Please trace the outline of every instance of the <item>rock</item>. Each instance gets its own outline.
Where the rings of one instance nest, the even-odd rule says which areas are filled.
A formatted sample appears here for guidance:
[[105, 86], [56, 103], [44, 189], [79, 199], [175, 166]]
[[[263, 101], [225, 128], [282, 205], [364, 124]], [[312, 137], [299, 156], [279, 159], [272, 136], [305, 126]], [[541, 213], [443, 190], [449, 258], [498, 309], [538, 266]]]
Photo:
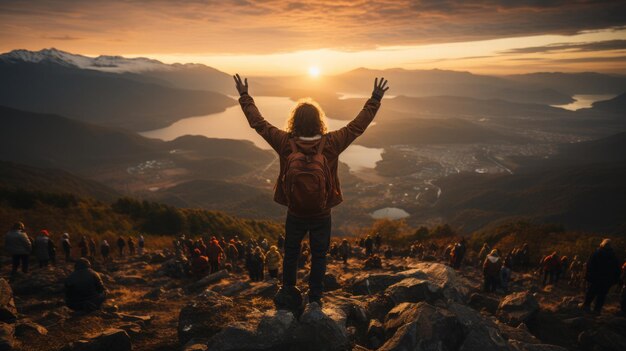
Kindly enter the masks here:
[[122, 313], [116, 313], [116, 316], [123, 321], [139, 323], [141, 325], [149, 324], [152, 319], [152, 316], [146, 315], [134, 315]]
[[497, 321], [495, 323], [503, 338], [510, 341], [512, 340], [519, 341], [524, 343], [533, 344], [538, 344], [542, 342], [538, 339], [527, 330], [527, 328], [524, 328], [525, 324], [520, 324], [520, 326], [515, 328], [503, 323]]
[[439, 286], [445, 299], [456, 301], [465, 301], [468, 294], [468, 290], [464, 282], [453, 268], [443, 264], [426, 262], [420, 262], [409, 265], [409, 267], [413, 269], [397, 273], [406, 277], [413, 277], [421, 279], [428, 280], [431, 284]]
[[180, 311], [178, 323], [178, 335], [180, 343], [183, 344], [194, 338], [203, 338], [208, 339], [219, 332], [230, 323], [237, 321], [240, 318], [251, 318], [251, 314], [259, 314], [258, 311], [246, 305], [240, 304], [235, 304], [232, 299], [211, 291], [207, 290], [196, 297], [184, 307]]
[[361, 275], [354, 278], [344, 290], [348, 291], [354, 295], [371, 295], [383, 291], [388, 287], [404, 279], [406, 277], [395, 274], [379, 273]]
[[35, 333], [41, 335], [48, 335], [48, 330], [44, 327], [36, 323], [29, 320], [19, 320], [15, 325], [15, 336], [20, 337], [30, 333]]
[[229, 276], [229, 274], [227, 270], [224, 269], [217, 272], [208, 275], [192, 284], [188, 288], [189, 291], [196, 291], [205, 288], [205, 287]]
[[349, 339], [345, 330], [323, 311], [317, 303], [309, 303], [305, 309], [300, 319], [301, 327], [305, 331], [308, 338], [306, 349], [311, 350], [348, 350], [351, 348]]
[[119, 325], [118, 328], [123, 330], [127, 332], [129, 336], [133, 337], [138, 335], [141, 333], [142, 329], [141, 325], [140, 325], [136, 323], [127, 323], [125, 324]]
[[0, 322], [0, 351], [12, 350], [15, 345], [14, 331], [14, 326], [8, 323]]
[[324, 289], [324, 291], [328, 292], [337, 290], [341, 288], [341, 284], [338, 281], [336, 276], [332, 274], [328, 273], [326, 273], [323, 279]]
[[115, 279], [118, 284], [125, 285], [133, 285], [146, 284], [147, 282], [142, 276], [136, 275], [120, 275], [115, 277]]
[[525, 291], [511, 294], [504, 297], [501, 301], [497, 311], [496, 316], [502, 321], [510, 325], [515, 326], [519, 325], [521, 323], [530, 321], [535, 316], [539, 310], [539, 305], [536, 299], [531, 293]]
[[582, 315], [582, 309], [581, 307], [583, 302], [583, 298], [579, 296], [565, 296], [557, 306], [554, 310], [554, 312], [563, 314], [574, 315]]
[[[543, 344], [529, 344], [522, 342], [516, 341], [512, 341], [511, 344], [513, 350], [520, 351], [566, 351], [569, 349], [555, 345]], [[601, 349], [604, 350], [606, 349]]]
[[297, 342], [298, 339], [302, 337], [297, 331], [298, 325], [297, 321], [291, 312], [284, 310], [273, 310], [265, 313], [257, 320], [236, 322], [227, 326], [212, 338], [209, 341], [207, 345], [209, 350], [227, 351], [230, 350], [257, 350], [288, 349]]
[[462, 343], [463, 339], [463, 327], [453, 314], [441, 308], [433, 306], [425, 302], [421, 302], [417, 304], [404, 303], [402, 308], [395, 310], [395, 315], [385, 322], [385, 335], [388, 336], [388, 331], [392, 331], [394, 327], [406, 321], [378, 351], [395, 350], [440, 350], [444, 351], [458, 350]]
[[382, 346], [385, 340], [384, 333], [384, 328], [381, 322], [375, 319], [372, 319], [368, 327], [366, 337], [366, 343], [369, 348], [373, 349], [377, 349]]
[[497, 326], [492, 320], [487, 318], [475, 310], [465, 305], [457, 303], [451, 303], [448, 307], [448, 311], [454, 314], [459, 322], [462, 324], [465, 337], [459, 350], [474, 350], [491, 351], [510, 350], [510, 346], [505, 338], [501, 335]]
[[144, 294], [142, 298], [145, 299], [153, 300], [157, 300], [162, 296], [165, 291], [161, 288], [159, 287], [149, 291], [148, 293]]
[[64, 280], [70, 273], [56, 267], [47, 269], [33, 270], [28, 276], [16, 280], [12, 285], [14, 294], [19, 295], [24, 295], [41, 294], [45, 296], [49, 296], [62, 293], [64, 290]]
[[394, 284], [385, 290], [385, 295], [388, 295], [395, 303], [408, 302], [434, 301], [435, 299], [443, 297], [441, 290], [438, 286], [430, 283], [429, 281], [416, 278], [406, 278], [401, 281]]
[[597, 329], [584, 331], [579, 335], [578, 340], [583, 350], [602, 350], [609, 351], [626, 350], [626, 337], [622, 332], [621, 334], [614, 331], [605, 326]]
[[112, 328], [106, 330], [99, 334], [86, 335], [84, 339], [71, 343], [65, 349], [69, 351], [128, 351], [132, 350], [132, 346], [130, 338], [125, 330]]
[[279, 288], [278, 281], [273, 279], [272, 280], [260, 282], [256, 282], [251, 284], [251, 288], [242, 293], [243, 296], [257, 296], [269, 298], [273, 298], [276, 294]]
[[370, 317], [376, 319], [380, 320], [384, 320], [387, 314], [395, 305], [394, 301], [390, 297], [386, 295], [376, 295], [367, 301], [365, 305], [365, 309], [368, 313]]
[[149, 259], [149, 263], [152, 264], [159, 264], [167, 261], [168, 259], [168, 257], [162, 253], [160, 252], [156, 252], [158, 253], [152, 253]]
[[207, 343], [199, 340], [193, 339], [183, 346], [182, 350], [185, 351], [207, 351], [208, 349]]
[[0, 322], [13, 323], [17, 318], [17, 310], [15, 304], [11, 287], [8, 282], [4, 279], [0, 277]]
[[492, 297], [487, 296], [479, 293], [474, 293], [469, 297], [468, 305], [475, 309], [479, 311], [484, 310], [490, 313], [495, 315], [499, 305], [500, 301]]
[[186, 276], [187, 266], [188, 262], [185, 260], [181, 260], [172, 258], [167, 260], [163, 262], [158, 270], [158, 274], [162, 276], [166, 276], [172, 278], [180, 279]]
[[212, 286], [211, 290], [219, 293], [225, 296], [233, 296], [244, 290], [248, 289], [250, 287], [250, 283], [247, 281], [237, 281], [233, 282], [227, 282], [227, 284], [221, 285]]

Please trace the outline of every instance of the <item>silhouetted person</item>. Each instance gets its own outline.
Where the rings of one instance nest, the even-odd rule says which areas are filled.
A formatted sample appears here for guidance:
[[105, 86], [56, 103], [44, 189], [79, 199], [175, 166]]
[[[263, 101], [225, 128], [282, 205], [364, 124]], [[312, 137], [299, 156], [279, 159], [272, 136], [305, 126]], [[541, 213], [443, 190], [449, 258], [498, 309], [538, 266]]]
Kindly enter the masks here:
[[90, 257], [95, 258], [97, 255], [96, 243], [92, 236], [89, 238], [88, 239], [88, 243], [90, 255]]
[[117, 246], [119, 251], [119, 256], [122, 257], [124, 256], [124, 249], [126, 245], [126, 242], [123, 237], [120, 236], [117, 240]]
[[130, 256], [134, 256], [135, 254], [135, 243], [132, 237], [128, 237], [127, 242], [128, 247]]
[[620, 272], [620, 265], [611, 246], [611, 239], [604, 239], [597, 250], [591, 255], [587, 262], [586, 273], [586, 279], [588, 285], [583, 306], [584, 310], [589, 311], [592, 303], [595, 299], [595, 303], [593, 311], [598, 314], [600, 313], [604, 304], [606, 296], [611, 286], [619, 282]]
[[100, 248], [100, 252], [103, 260], [105, 263], [108, 262], [110, 254], [110, 245], [106, 239], [104, 239], [101, 244]]
[[561, 269], [561, 261], [556, 251], [550, 255], [546, 256], [542, 261], [542, 267], [544, 274], [543, 284], [544, 286], [549, 283], [552, 284], [557, 284]]
[[65, 255], [65, 261], [68, 262], [71, 260], [71, 250], [72, 244], [71, 246], [70, 238], [68, 233], [64, 233], [62, 237], [61, 244], [62, 247]]
[[456, 244], [453, 248], [451, 253], [452, 257], [452, 267], [456, 269], [460, 268], [466, 252], [466, 243], [465, 238], [462, 238], [461, 241]]
[[26, 232], [24, 230], [24, 224], [20, 222], [15, 223], [10, 231], [5, 234], [5, 243], [4, 247], [6, 252], [12, 257], [12, 265], [11, 278], [15, 277], [21, 263], [22, 273], [28, 273], [29, 261], [29, 256], [32, 250], [32, 243]]
[[201, 255], [201, 251], [197, 248], [192, 252], [191, 265], [191, 272], [196, 279], [201, 278], [207, 274], [210, 270], [209, 262], [207, 256]]
[[227, 250], [227, 257], [233, 271], [237, 271], [239, 270], [238, 266], [239, 252], [237, 248], [236, 241], [232, 238], [229, 243], [226, 252]]
[[486, 258], [483, 264], [484, 288], [485, 292], [496, 292], [497, 287], [500, 283], [500, 276], [502, 265], [502, 261], [499, 255], [498, 250], [494, 249]]
[[88, 259], [84, 258], [79, 258], [75, 264], [75, 269], [65, 281], [65, 299], [67, 307], [76, 311], [91, 311], [99, 309], [106, 298], [105, 287], [99, 274], [91, 269], [91, 265]]
[[50, 240], [48, 231], [44, 229], [40, 231], [39, 235], [36, 238], [33, 244], [33, 252], [38, 262], [40, 268], [47, 266], [50, 260], [49, 249], [49, 244]]
[[348, 264], [348, 259], [350, 255], [351, 248], [349, 243], [347, 239], [343, 239], [341, 244], [339, 247], [339, 251], [340, 257], [341, 257], [344, 264]]
[[279, 251], [283, 252], [284, 250], [284, 243], [285, 239], [283, 235], [279, 235], [277, 240], [277, 244]]
[[145, 247], [145, 240], [143, 236], [144, 235], [140, 235], [138, 239], [138, 253], [140, 256], [143, 255]]
[[53, 239], [51, 238], [49, 238], [48, 243], [48, 253], [50, 262], [52, 265], [56, 265], [56, 245]]
[[374, 238], [374, 243], [377, 250], [380, 250], [382, 246], [382, 238], [380, 234], [381, 233], [376, 233], [375, 237]]
[[248, 92], [247, 79], [243, 81], [237, 74], [234, 78], [240, 97], [239, 102], [251, 128], [261, 135], [279, 155], [280, 171], [275, 189], [274, 200], [279, 203], [288, 207], [288, 214], [286, 219], [285, 256], [283, 262], [283, 289], [277, 294], [296, 293], [297, 265], [302, 240], [308, 233], [311, 246], [312, 265], [309, 280], [309, 301], [321, 303], [323, 288], [323, 279], [326, 269], [326, 256], [330, 245], [331, 223], [331, 208], [342, 202], [342, 195], [337, 174], [338, 157], [357, 137], [361, 135], [372, 121], [380, 105], [380, 101], [387, 89], [387, 81], [375, 79], [372, 96], [357, 117], [346, 126], [336, 131], [328, 133], [324, 122], [324, 113], [314, 101], [299, 102], [289, 118], [286, 131], [280, 130], [264, 119]]
[[278, 250], [277, 246], [271, 246], [265, 257], [265, 264], [267, 267], [269, 274], [271, 278], [277, 278], [280, 264], [282, 259], [280, 252]]
[[225, 255], [224, 251], [215, 237], [212, 237], [206, 250], [210, 266], [210, 274], [217, 272], [219, 270], [221, 257], [223, 255]]
[[366, 251], [366, 254], [368, 257], [372, 255], [373, 251], [373, 246], [374, 242], [372, 238], [369, 235], [365, 238], [364, 243], [364, 247]]
[[84, 235], [79, 242], [78, 246], [80, 249], [81, 257], [85, 257], [89, 256], [88, 251], [88, 244], [87, 239]]

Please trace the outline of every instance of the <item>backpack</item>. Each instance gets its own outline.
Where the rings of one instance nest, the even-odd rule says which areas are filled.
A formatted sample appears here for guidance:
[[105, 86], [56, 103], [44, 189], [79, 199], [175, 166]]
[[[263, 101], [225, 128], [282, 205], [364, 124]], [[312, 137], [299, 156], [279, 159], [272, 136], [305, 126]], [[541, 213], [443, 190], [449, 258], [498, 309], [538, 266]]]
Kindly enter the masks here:
[[289, 139], [292, 152], [288, 155], [283, 178], [283, 190], [287, 200], [287, 205], [291, 211], [297, 214], [310, 215], [320, 213], [326, 209], [329, 196], [332, 188], [331, 179], [332, 179], [326, 158], [322, 153], [324, 148], [326, 139], [323, 135], [316, 153], [312, 155], [308, 155], [298, 151], [294, 139]]

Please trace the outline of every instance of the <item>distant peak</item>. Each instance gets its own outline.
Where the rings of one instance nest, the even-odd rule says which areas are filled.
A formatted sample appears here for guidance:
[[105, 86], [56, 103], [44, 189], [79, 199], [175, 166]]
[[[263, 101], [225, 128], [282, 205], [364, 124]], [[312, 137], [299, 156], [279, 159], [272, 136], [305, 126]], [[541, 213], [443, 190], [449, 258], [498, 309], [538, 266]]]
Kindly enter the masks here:
[[113, 56], [101, 55], [97, 57], [90, 57], [67, 52], [54, 48], [46, 48], [39, 51], [32, 51], [21, 49], [16, 50], [0, 55], [0, 62], [13, 63], [42, 63], [55, 64], [63, 66], [112, 72], [118, 73], [125, 72], [138, 72], [154, 70], [168, 70], [174, 68], [157, 60], [142, 57], [136, 58], [126, 58], [122, 56]]

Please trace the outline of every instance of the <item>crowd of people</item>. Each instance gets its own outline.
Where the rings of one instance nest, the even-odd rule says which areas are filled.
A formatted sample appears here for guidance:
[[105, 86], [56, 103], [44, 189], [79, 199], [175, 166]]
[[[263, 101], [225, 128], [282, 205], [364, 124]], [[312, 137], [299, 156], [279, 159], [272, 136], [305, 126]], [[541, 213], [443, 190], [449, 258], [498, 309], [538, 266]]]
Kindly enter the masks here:
[[[228, 240], [224, 237], [200, 237], [196, 239], [182, 235], [173, 241], [173, 248], [182, 271], [198, 279], [223, 269], [239, 272], [244, 268], [251, 281], [261, 281], [265, 279], [267, 273], [270, 278], [277, 278], [283, 257], [284, 237], [280, 236], [275, 245], [271, 245], [265, 237], [257, 240], [251, 238], [244, 242], [236, 235]], [[302, 250], [306, 255], [306, 245]]]
[[[499, 248], [493, 248], [485, 242], [475, 255], [467, 258], [468, 246], [464, 237], [458, 241], [440, 246], [433, 242], [414, 242], [402, 255], [423, 260], [442, 260], [455, 269], [461, 269], [463, 265], [474, 265], [482, 269], [484, 288], [485, 292], [493, 293], [499, 290], [508, 293], [513, 271], [534, 273], [543, 285], [555, 285], [564, 279], [571, 288], [584, 289], [585, 297], [582, 309], [600, 314], [611, 286], [623, 282], [621, 299], [622, 312], [626, 314], [626, 263], [620, 264], [611, 245], [611, 240], [605, 239], [585, 262], [577, 256], [569, 257], [553, 252], [542, 257], [536, 266], [531, 265], [529, 245], [525, 244], [502, 254]], [[14, 279], [21, 269], [22, 274], [28, 274], [31, 255], [35, 258], [40, 268], [57, 264], [57, 246], [62, 249], [65, 263], [75, 262], [75, 270], [66, 280], [66, 304], [74, 310], [88, 310], [98, 308], [106, 298], [106, 290], [98, 273], [91, 269], [91, 263], [98, 260], [107, 264], [111, 259], [111, 247], [106, 239], [101, 239], [99, 247], [93, 237], [81, 236], [76, 245], [79, 255], [75, 259], [72, 254], [74, 247], [68, 233], [62, 233], [57, 244], [49, 231], [42, 229], [34, 239], [27, 234], [23, 223], [17, 222], [5, 236], [5, 251], [11, 258], [12, 265], [10, 279]], [[266, 238], [242, 240], [236, 235], [228, 240], [224, 237], [209, 236], [194, 238], [182, 235], [173, 241], [173, 251], [183, 273], [193, 279], [199, 279], [224, 269], [235, 272], [245, 271], [249, 279], [254, 282], [270, 279], [279, 279], [284, 253], [285, 237], [279, 236], [274, 244]], [[379, 269], [383, 267], [382, 258], [389, 259], [396, 254], [390, 245], [384, 246], [380, 233], [354, 239], [353, 244], [347, 238], [331, 242], [328, 252], [328, 258], [348, 264], [348, 259], [357, 253], [363, 260], [363, 269]], [[145, 254], [145, 238], [140, 234], [136, 238], [119, 236], [115, 243], [117, 256], [121, 258]], [[310, 262], [311, 251], [307, 243], [302, 243], [298, 260], [298, 269]]]

